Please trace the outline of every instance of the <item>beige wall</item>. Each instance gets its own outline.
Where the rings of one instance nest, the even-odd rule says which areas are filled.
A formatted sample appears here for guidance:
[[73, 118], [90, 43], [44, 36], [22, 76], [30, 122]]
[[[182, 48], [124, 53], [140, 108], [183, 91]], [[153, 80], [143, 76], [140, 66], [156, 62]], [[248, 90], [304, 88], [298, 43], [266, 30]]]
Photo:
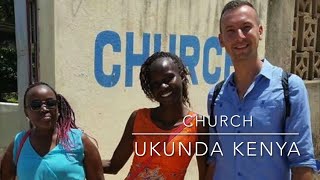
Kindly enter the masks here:
[[315, 149], [315, 155], [317, 159], [320, 159], [320, 80], [317, 80], [313, 81], [306, 81], [306, 86], [308, 91], [310, 107], [311, 111], [312, 127], [313, 138], [313, 142]]
[[38, 29], [39, 33], [38, 34], [38, 41], [40, 46], [39, 49], [39, 53], [40, 67], [39, 72], [40, 80], [44, 81], [53, 86], [54, 88], [55, 84], [55, 81], [57, 72], [55, 72], [56, 68], [55, 67], [56, 61], [60, 61], [57, 59], [55, 59], [56, 55], [55, 54], [55, 29], [56, 29], [54, 20], [55, 18], [54, 9], [54, 1], [48, 0], [50, 1], [43, 1], [39, 0], [38, 2], [37, 0], [38, 12], [38, 25], [39, 23]]

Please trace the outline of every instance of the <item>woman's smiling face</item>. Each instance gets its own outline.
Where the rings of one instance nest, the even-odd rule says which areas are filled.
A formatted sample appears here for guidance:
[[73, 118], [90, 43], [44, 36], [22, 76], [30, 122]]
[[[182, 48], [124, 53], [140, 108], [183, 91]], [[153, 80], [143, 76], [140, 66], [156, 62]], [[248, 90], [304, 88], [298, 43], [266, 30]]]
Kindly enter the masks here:
[[40, 85], [32, 88], [27, 92], [26, 99], [25, 113], [26, 115], [30, 120], [30, 121], [35, 128], [44, 129], [54, 129], [58, 118], [58, 105], [56, 95], [50, 88], [44, 85]]
[[160, 58], [156, 60], [151, 64], [150, 69], [150, 83], [151, 91], [153, 95], [155, 100], [159, 102], [161, 104], [182, 103], [182, 80], [177, 66], [173, 61], [172, 59], [168, 57], [163, 57], [165, 58]]

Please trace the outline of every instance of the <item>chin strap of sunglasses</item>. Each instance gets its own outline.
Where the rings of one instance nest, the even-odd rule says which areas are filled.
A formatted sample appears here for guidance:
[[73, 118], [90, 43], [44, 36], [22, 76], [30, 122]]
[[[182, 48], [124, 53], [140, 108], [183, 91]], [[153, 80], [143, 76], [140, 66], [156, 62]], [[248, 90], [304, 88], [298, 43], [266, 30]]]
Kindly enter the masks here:
[[[184, 125], [189, 125], [192, 120], [198, 115], [196, 114], [193, 115], [188, 117], [183, 124], [179, 125], [176, 129], [172, 131], [173, 135], [170, 135], [166, 140], [161, 142], [155, 149], [157, 151], [161, 151], [164, 147], [164, 142], [166, 142], [168, 143], [175, 137], [187, 126]], [[127, 180], [135, 180], [136, 178], [139, 174], [141, 172], [149, 165], [152, 159], [152, 156], [150, 156], [134, 171], [128, 176]]]
[[19, 144], [19, 145], [16, 156], [15, 161], [16, 166], [17, 166], [20, 154], [23, 146], [26, 140], [30, 135], [31, 134], [31, 130], [28, 130], [24, 135], [21, 140]]

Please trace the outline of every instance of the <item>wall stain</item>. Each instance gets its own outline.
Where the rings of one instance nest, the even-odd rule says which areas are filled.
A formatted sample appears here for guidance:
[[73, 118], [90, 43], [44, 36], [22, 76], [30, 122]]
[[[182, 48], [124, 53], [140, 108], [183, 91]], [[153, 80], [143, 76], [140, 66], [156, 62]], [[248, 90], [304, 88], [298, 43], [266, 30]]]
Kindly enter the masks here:
[[72, 14], [74, 18], [77, 14], [80, 8], [83, 1], [84, 0], [73, 0], [72, 3]]

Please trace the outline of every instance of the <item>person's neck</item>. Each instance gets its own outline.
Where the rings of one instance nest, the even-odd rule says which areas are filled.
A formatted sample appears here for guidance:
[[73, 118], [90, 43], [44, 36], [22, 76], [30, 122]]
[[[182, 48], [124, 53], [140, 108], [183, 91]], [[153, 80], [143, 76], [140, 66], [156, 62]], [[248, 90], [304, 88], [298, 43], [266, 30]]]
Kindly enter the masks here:
[[34, 128], [32, 133], [34, 137], [41, 138], [46, 138], [50, 139], [51, 138], [56, 134], [56, 128], [50, 129], [49, 130], [47, 129], [43, 130], [38, 128]]
[[189, 110], [183, 103], [179, 104], [180, 103], [176, 104], [174, 103], [170, 105], [160, 105], [157, 109], [157, 113], [158, 117], [160, 117], [163, 122], [164, 120], [164, 123], [168, 123], [168, 124], [174, 121], [176, 121], [183, 118], [184, 116], [188, 114]]
[[241, 61], [234, 63], [235, 73], [234, 77], [234, 81], [236, 85], [238, 92], [240, 98], [243, 98], [244, 95], [247, 90], [254, 80], [257, 74], [259, 74], [261, 70], [263, 62], [257, 58], [256, 59]]

